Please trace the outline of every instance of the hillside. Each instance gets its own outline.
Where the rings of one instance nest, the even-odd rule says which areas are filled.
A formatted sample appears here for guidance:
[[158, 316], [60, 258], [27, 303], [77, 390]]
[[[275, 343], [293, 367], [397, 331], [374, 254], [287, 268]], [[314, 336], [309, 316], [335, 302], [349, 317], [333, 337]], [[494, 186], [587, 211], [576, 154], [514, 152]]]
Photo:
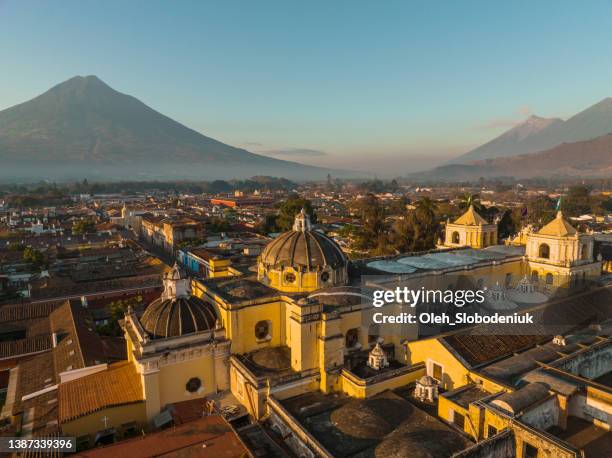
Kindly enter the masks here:
[[41, 178], [66, 178], [70, 177], [160, 179], [197, 178], [209, 179], [222, 178], [241, 178], [257, 175], [284, 176], [291, 179], [322, 179], [330, 172], [340, 176], [344, 173], [266, 157], [224, 144], [187, 127], [154, 110], [133, 97], [114, 90], [95, 76], [77, 76], [57, 85], [38, 97], [16, 106], [0, 111], [0, 160], [3, 164], [0, 173], [0, 178], [22, 177]]

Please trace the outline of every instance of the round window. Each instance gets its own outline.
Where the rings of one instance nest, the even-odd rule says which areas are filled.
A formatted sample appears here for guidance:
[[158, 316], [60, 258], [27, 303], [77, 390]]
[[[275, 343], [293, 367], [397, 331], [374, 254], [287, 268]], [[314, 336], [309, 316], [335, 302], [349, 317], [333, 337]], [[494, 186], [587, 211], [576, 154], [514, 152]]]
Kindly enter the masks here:
[[330, 278], [330, 276], [328, 272], [323, 272], [321, 275], [321, 279], [323, 282], [327, 282]]
[[289, 272], [285, 274], [284, 277], [286, 283], [293, 283], [296, 281], [296, 277], [294, 273]]
[[202, 383], [200, 378], [196, 377], [192, 377], [186, 384], [186, 390], [191, 393], [195, 393], [196, 392], [202, 387]]
[[262, 340], [268, 338], [270, 334], [270, 324], [269, 322], [264, 320], [265, 321], [260, 321], [256, 323], [255, 328], [255, 335], [258, 340]]

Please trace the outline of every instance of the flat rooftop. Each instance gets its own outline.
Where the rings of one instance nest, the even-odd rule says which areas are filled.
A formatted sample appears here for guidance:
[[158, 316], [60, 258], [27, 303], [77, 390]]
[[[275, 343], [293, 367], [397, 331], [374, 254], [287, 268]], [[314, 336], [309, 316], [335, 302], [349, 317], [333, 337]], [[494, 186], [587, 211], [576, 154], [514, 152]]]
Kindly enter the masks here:
[[477, 401], [485, 397], [490, 396], [490, 393], [484, 390], [478, 385], [473, 384], [466, 387], [461, 387], [455, 390], [447, 392], [443, 396], [455, 403], [465, 408], [468, 408], [470, 403]]
[[565, 430], [562, 430], [556, 426], [550, 428], [547, 432], [579, 448], [583, 449], [585, 453], [585, 457], [590, 458], [609, 456], [612, 446], [612, 432], [596, 426], [590, 422], [584, 420], [570, 415], [567, 420], [567, 426]]
[[463, 267], [484, 262], [499, 261], [508, 258], [512, 258], [525, 255], [525, 247], [520, 247], [499, 245], [480, 249], [474, 249], [470, 248], [442, 251], [419, 255], [414, 256], [402, 255], [370, 261], [365, 263], [367, 268], [393, 274], [407, 274], [419, 271], [438, 270], [450, 269], [459, 267]]
[[461, 434], [392, 391], [386, 391], [368, 399], [355, 399], [340, 394], [326, 395], [319, 392], [311, 393], [280, 401], [308, 432], [314, 436], [331, 454], [337, 457], [355, 457], [362, 458], [380, 456], [391, 458], [411, 456], [411, 458], [449, 456], [472, 445], [471, 441]]

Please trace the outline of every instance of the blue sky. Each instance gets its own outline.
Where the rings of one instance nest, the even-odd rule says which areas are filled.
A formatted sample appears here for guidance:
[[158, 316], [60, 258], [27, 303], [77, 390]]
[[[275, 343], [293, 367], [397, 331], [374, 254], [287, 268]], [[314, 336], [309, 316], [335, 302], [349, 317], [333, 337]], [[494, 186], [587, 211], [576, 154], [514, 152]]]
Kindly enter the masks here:
[[95, 74], [117, 90], [131, 94], [161, 112], [209, 136], [237, 146], [315, 164], [361, 168], [382, 173], [420, 167], [467, 150], [495, 136], [530, 114], [567, 117], [612, 94], [612, 2], [542, 1], [538, 2], [420, 1], [213, 1], [58, 1], [0, 0], [0, 110], [24, 101], [75, 75]]

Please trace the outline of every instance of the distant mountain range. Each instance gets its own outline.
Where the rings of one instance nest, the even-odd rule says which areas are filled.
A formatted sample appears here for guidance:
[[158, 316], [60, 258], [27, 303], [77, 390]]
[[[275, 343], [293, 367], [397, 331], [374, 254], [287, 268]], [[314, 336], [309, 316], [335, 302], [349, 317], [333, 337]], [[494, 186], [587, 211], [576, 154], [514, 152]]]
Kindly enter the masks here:
[[215, 179], [244, 178], [256, 175], [278, 176], [296, 180], [325, 178], [328, 173], [338, 176], [352, 176], [360, 174], [304, 165], [263, 156], [219, 142], [185, 126], [159, 113], [133, 97], [116, 91], [95, 76], [76, 76], [54, 87], [36, 98], [0, 112], [0, 179], [46, 179], [79, 178], [153, 180], [182, 179]]
[[571, 143], [564, 143], [545, 151], [520, 155], [475, 161], [469, 164], [450, 164], [438, 167], [432, 170], [412, 175], [411, 178], [420, 181], [446, 181], [451, 182], [475, 180], [481, 177], [505, 177], [524, 178], [547, 177], [582, 177], [586, 178], [607, 177], [612, 177], [612, 133], [590, 140]]
[[494, 139], [449, 162], [460, 164], [467, 164], [480, 160], [513, 156], [547, 150], [563, 143], [570, 143], [594, 139], [612, 132], [612, 98], [607, 98], [564, 121], [558, 118], [542, 118], [533, 116]]
[[409, 175], [410, 178], [420, 181], [467, 181], [485, 177], [512, 177], [517, 178], [540, 177], [612, 177], [612, 98], [607, 98], [564, 121], [558, 118], [544, 118], [532, 116], [522, 123], [510, 129], [496, 138], [443, 165], [432, 170]]

